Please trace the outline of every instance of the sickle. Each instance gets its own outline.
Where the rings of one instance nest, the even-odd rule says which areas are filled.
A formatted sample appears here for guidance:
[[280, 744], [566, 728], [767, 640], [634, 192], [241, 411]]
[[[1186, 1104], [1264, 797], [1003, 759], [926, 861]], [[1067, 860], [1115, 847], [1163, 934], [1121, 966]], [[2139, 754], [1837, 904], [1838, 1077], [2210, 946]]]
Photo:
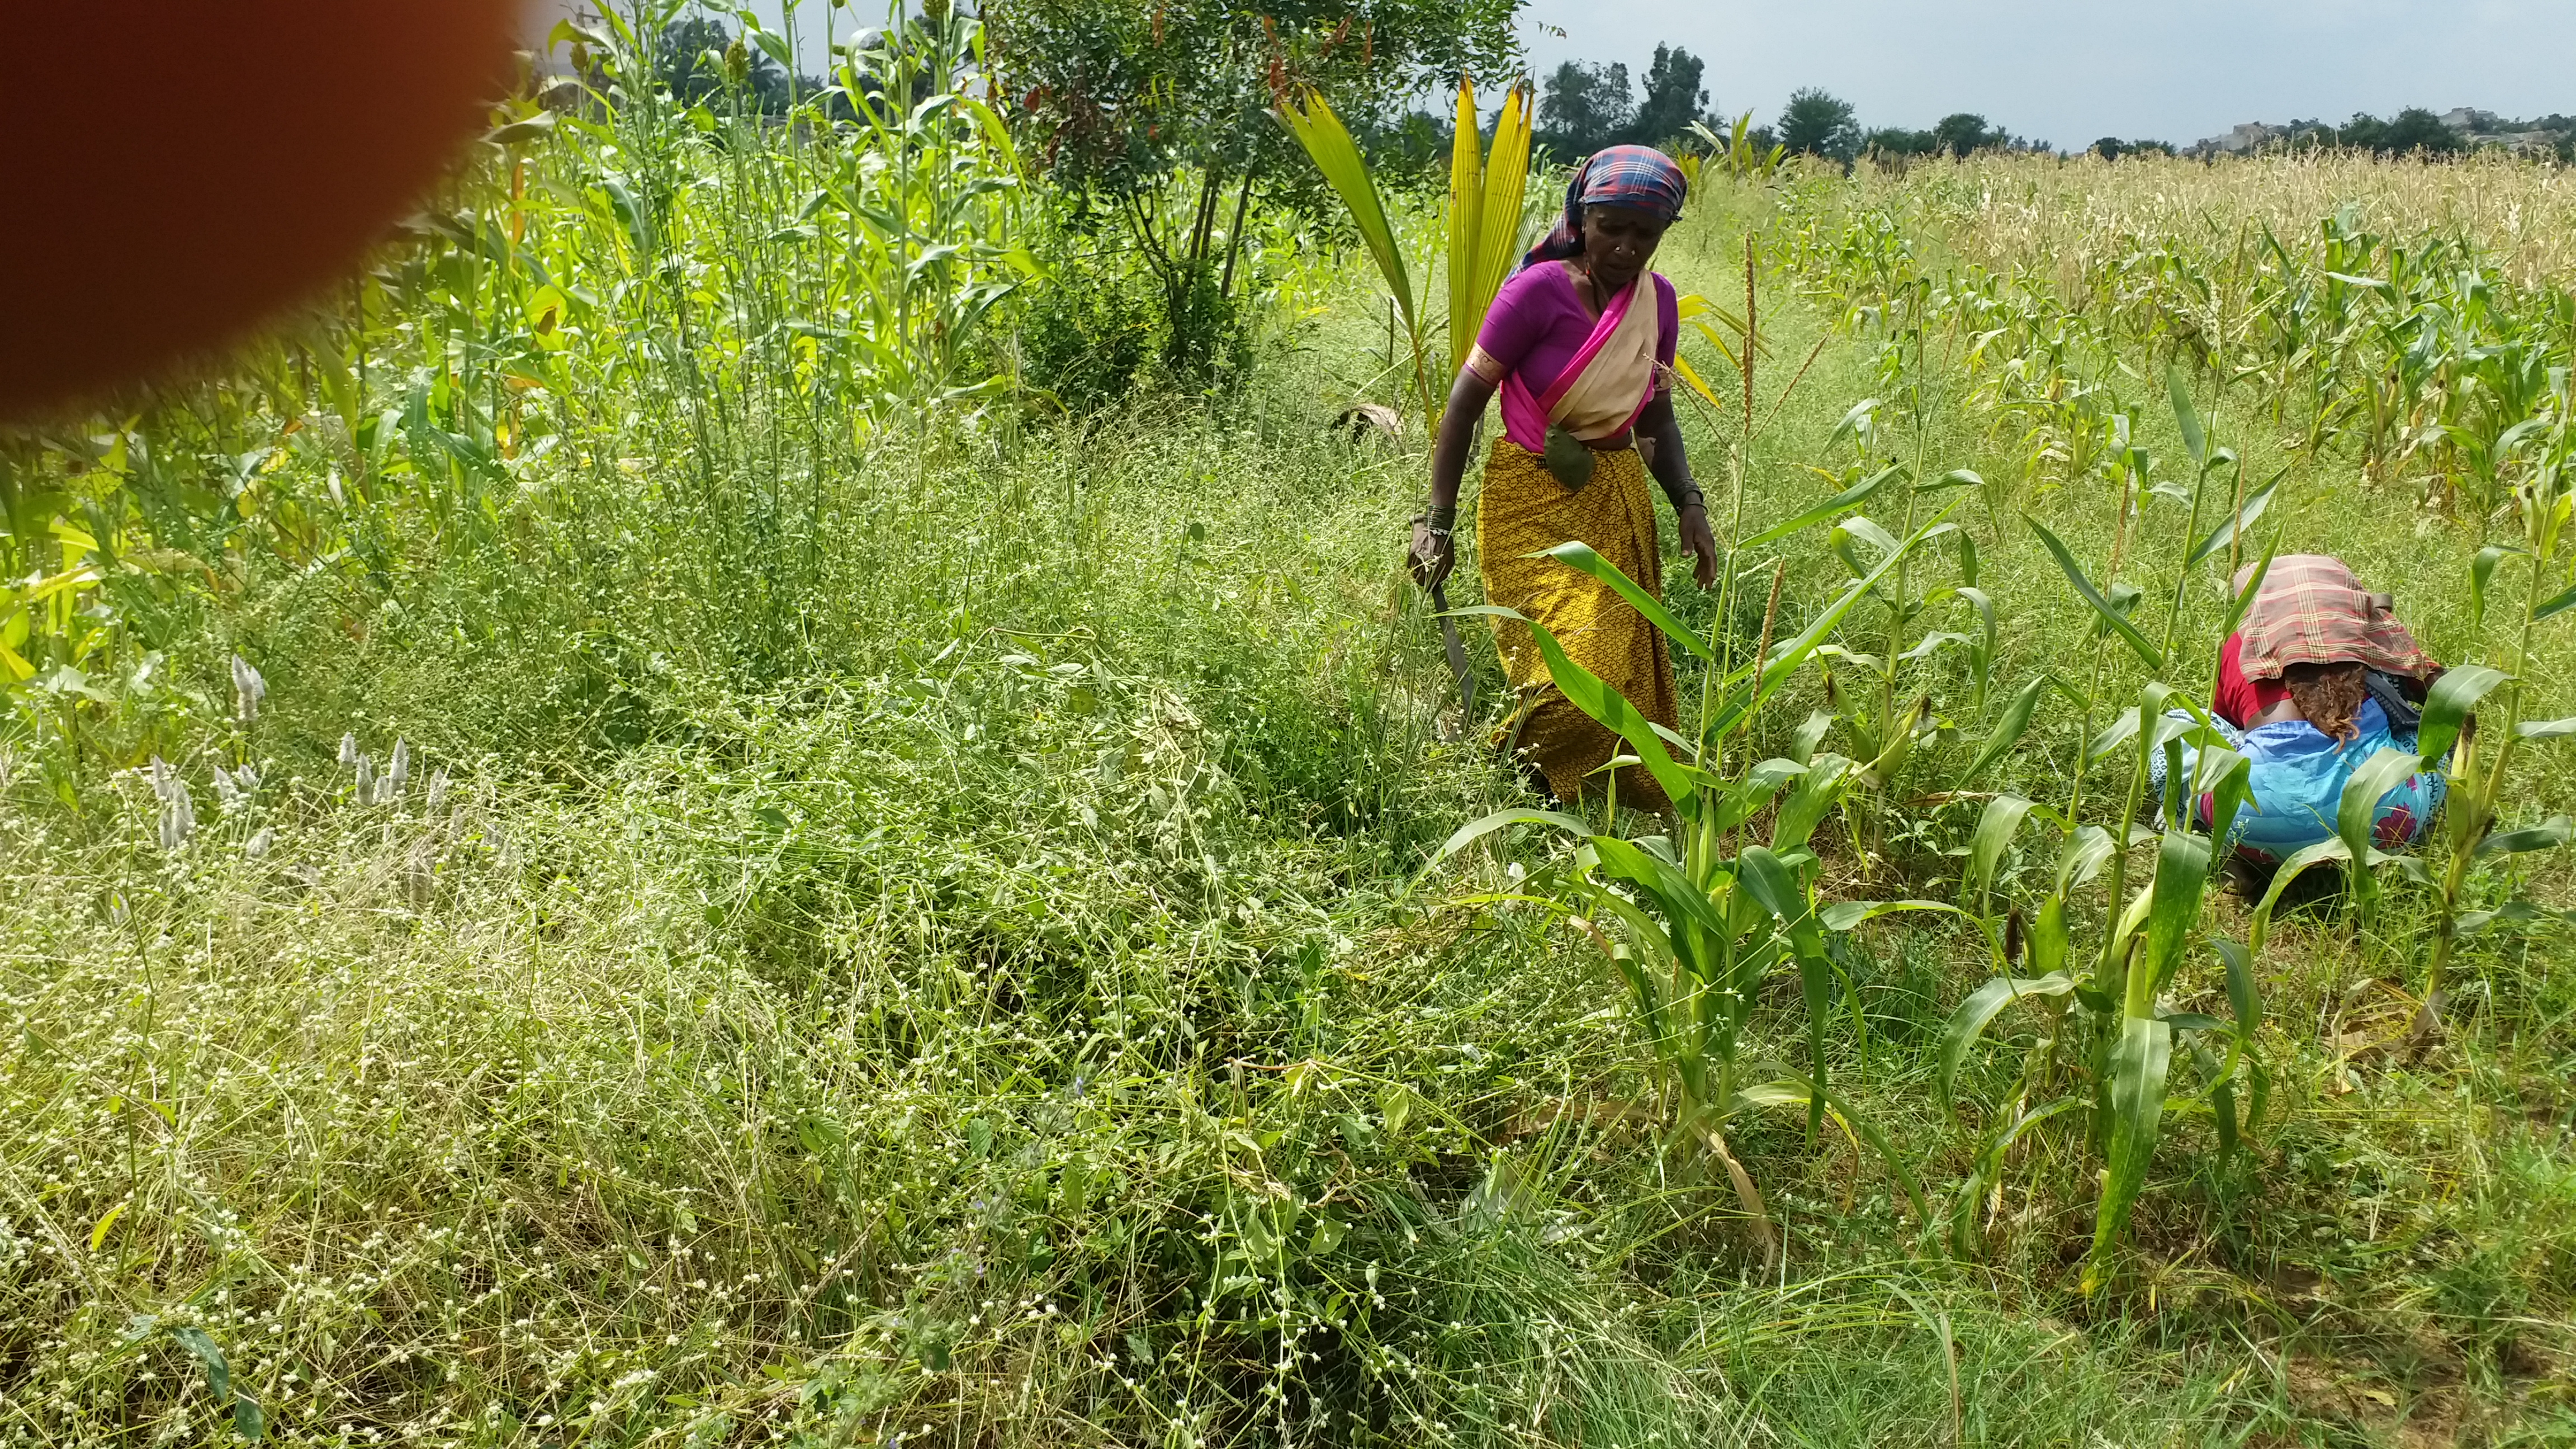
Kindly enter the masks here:
[[1437, 612], [1450, 665], [1462, 695], [1464, 722], [1473, 722], [1476, 701], [1476, 685], [1454, 619], [1450, 616], [1444, 583], [1433, 586], [1430, 591], [1432, 601]]

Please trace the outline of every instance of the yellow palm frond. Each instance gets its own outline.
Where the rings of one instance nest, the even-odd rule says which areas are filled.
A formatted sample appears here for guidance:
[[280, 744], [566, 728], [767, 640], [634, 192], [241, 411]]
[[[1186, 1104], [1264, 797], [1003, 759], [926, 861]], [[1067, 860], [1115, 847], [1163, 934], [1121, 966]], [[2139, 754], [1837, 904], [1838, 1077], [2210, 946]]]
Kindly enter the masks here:
[[1395, 234], [1365, 161], [1349, 132], [1321, 95], [1309, 90], [1301, 100], [1284, 105], [1276, 112], [1350, 212], [1354, 224], [1400, 308], [1409, 331], [1419, 333], [1419, 324], [1408, 274]]
[[1485, 175], [1479, 148], [1477, 110], [1472, 81], [1462, 77], [1455, 114], [1449, 200], [1449, 308], [1452, 375], [1463, 366], [1477, 328], [1485, 307], [1490, 304], [1490, 292], [1479, 298], [1476, 290], [1481, 256], [1480, 235], [1484, 212]]
[[1484, 315], [1515, 261], [1519, 248], [1525, 193], [1531, 158], [1531, 98], [1526, 85], [1515, 85], [1509, 93], [1496, 127], [1491, 156], [1486, 166], [1476, 274], [1477, 304], [1473, 316], [1474, 328], [1480, 328]]

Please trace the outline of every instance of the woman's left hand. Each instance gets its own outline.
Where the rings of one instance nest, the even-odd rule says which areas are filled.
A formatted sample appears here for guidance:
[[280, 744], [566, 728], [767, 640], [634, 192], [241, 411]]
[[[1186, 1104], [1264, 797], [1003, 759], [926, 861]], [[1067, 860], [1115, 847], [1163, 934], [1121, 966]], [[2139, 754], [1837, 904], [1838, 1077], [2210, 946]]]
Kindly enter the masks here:
[[1695, 559], [1694, 575], [1699, 586], [1704, 589], [1714, 586], [1718, 560], [1718, 552], [1704, 504], [1692, 503], [1679, 513], [1679, 532], [1684, 554]]

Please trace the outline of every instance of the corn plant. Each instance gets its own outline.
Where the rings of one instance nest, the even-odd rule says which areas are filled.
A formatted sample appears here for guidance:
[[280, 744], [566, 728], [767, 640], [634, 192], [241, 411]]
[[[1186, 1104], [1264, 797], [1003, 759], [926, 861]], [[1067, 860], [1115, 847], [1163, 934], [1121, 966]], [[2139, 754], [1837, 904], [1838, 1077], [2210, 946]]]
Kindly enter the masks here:
[[[1836, 651], [1844, 670], [1868, 683], [1858, 696], [1837, 687], [1828, 700], [1865, 766], [1859, 779], [1873, 798], [1871, 848], [1879, 850], [1898, 785], [1924, 738], [1951, 728], [1935, 711], [1931, 688], [1899, 684], [1908, 671], [1919, 672], [1944, 648], [1963, 645], [1971, 653], [1971, 678], [1978, 681], [1976, 707], [1981, 712], [1996, 639], [1992, 597], [1977, 587], [1975, 543], [1957, 525], [1943, 522], [1927, 536], [1956, 535], [1960, 582], [1929, 588], [1914, 570], [1901, 565], [1873, 595], [1883, 631], [1878, 652]], [[1855, 498], [1879, 494], [1907, 532], [1925, 499], [1952, 489], [1982, 489], [1984, 480], [1971, 469], [1953, 469], [1928, 482], [1917, 482], [1917, 464], [1893, 463], [1851, 484]], [[1829, 548], [1855, 577], [1869, 573], [1871, 559], [1888, 557], [1897, 545], [1897, 535], [1863, 515], [1839, 521], [1829, 536]], [[1975, 634], [1943, 629], [1914, 634], [1931, 610], [1953, 601], [1971, 604], [1980, 628]], [[1857, 404], [1844, 419], [1844, 430], [1866, 441], [1876, 399]]]
[[[1937, 1088], [1944, 1103], [1954, 1100], [1956, 1072], [1994, 1018], [2016, 1002], [2033, 1007], [2043, 1023], [2008, 1104], [1993, 1117], [1953, 1213], [1953, 1234], [1965, 1243], [1980, 1199], [2000, 1181], [2007, 1151], [2029, 1129], [2067, 1112], [2084, 1112], [2092, 1124], [2087, 1138], [2103, 1147], [2106, 1172], [2097, 1208], [2087, 1290], [2100, 1285], [2147, 1173], [2167, 1110], [2208, 1111], [2216, 1124], [2223, 1155], [2237, 1146], [2236, 1083], [2250, 1077], [2254, 1090], [2245, 1130], [2258, 1123], [2269, 1083], [2250, 1056], [2259, 1015], [2251, 949], [2214, 937], [2210, 943], [2224, 964], [2232, 1020], [2175, 1011], [2162, 998], [2187, 960], [2216, 859], [2213, 841], [2223, 841], [2247, 798], [2250, 762], [2226, 747], [2195, 705], [2189, 722], [2167, 713], [2185, 698], [2153, 681], [2093, 753], [2108, 754], [2135, 740], [2126, 802], [2134, 818], [2157, 755], [2167, 758], [2167, 830], [2145, 837], [2157, 847], [2154, 878], [2124, 902], [2114, 882], [2113, 909], [2089, 975], [2077, 966], [2068, 910], [2069, 894], [2122, 852], [2112, 832], [2089, 824], [2074, 830], [2058, 857], [2051, 889], [2021, 932], [2032, 975], [2000, 975], [1970, 994], [1950, 1019], [1941, 1050]], [[1998, 797], [1981, 822], [1969, 875], [1981, 901], [2011, 835], [2034, 806], [2018, 797]], [[2202, 1078], [2195, 1094], [2168, 1099], [2176, 1043], [2189, 1046]], [[2206, 792], [2215, 800], [2211, 835], [2191, 830], [2187, 802]], [[2186, 742], [2199, 750], [2196, 771], [2181, 766]], [[2226, 1045], [2223, 1063], [2205, 1049], [2212, 1041]]]
[[[1434, 863], [1491, 834], [1522, 823], [1550, 827], [1577, 841], [1572, 870], [1541, 904], [1573, 922], [1616, 971], [1673, 1104], [1670, 1119], [1676, 1140], [1696, 1140], [1722, 1165], [1767, 1246], [1768, 1217], [1757, 1188], [1726, 1145], [1727, 1122], [1753, 1108], [1786, 1105], [1806, 1108], [1811, 1138], [1828, 1112], [1871, 1141], [1921, 1212], [1921, 1193], [1893, 1146], [1841, 1100], [1830, 1085], [1824, 1036], [1836, 973], [1826, 938], [1891, 910], [1952, 909], [1936, 903], [1826, 904], [1818, 896], [1819, 863], [1809, 841], [1861, 774], [1850, 758], [1811, 753], [1821, 730], [1804, 731], [1796, 758], [1768, 758], [1728, 770], [1727, 746], [1858, 605], [1946, 523], [1938, 518], [1899, 544], [1789, 641], [1729, 669], [1714, 633], [1704, 639], [1673, 616], [1654, 596], [1582, 543], [1564, 543], [1542, 553], [1611, 587], [1678, 647], [1699, 658], [1711, 677], [1694, 734], [1687, 738], [1647, 720], [1614, 688], [1572, 660], [1548, 630], [1496, 605], [1459, 611], [1515, 619], [1530, 628], [1556, 687], [1582, 711], [1613, 732], [1674, 805], [1673, 834], [1627, 839], [1615, 834], [1615, 792], [1599, 828], [1569, 813], [1526, 808], [1501, 811], [1465, 825], [1443, 846]], [[1806, 1069], [1744, 1060], [1745, 1025], [1769, 975], [1782, 966], [1796, 970], [1807, 1011]], [[1829, 521], [1846, 504], [1837, 497], [1745, 543], [1754, 548]], [[1743, 833], [1776, 801], [1767, 843], [1745, 843]]]
[[[2386, 748], [2355, 771], [2342, 799], [2337, 833], [2285, 861], [2257, 910], [2256, 930], [2263, 930], [2282, 891], [2306, 867], [2330, 861], [2341, 863], [2366, 934], [2379, 891], [2378, 868], [2392, 868], [2433, 896], [2432, 938], [2413, 1033], [2418, 1042], [2438, 1030], [2444, 985], [2459, 941], [2487, 930], [2549, 919], [2555, 915], [2518, 894], [2492, 910], [2461, 911], [2472, 872], [2483, 863], [2564, 845], [2576, 836], [2576, 824], [2563, 812], [2535, 824], [2502, 829], [2508, 772], [2524, 746], [2576, 737], [2576, 719], [2527, 720], [2526, 685], [2539, 626], [2576, 607], [2576, 586], [2553, 593], [2570, 522], [2576, 436], [2571, 436], [2568, 379], [2563, 369], [2554, 377], [2555, 412], [2540, 459], [2513, 492], [2513, 506], [2524, 531], [2520, 546], [2489, 545], [2470, 564], [2473, 623], [2483, 633], [2496, 571], [2509, 559], [2518, 559], [2525, 575], [2524, 595], [2489, 652], [2495, 664], [2469, 664], [2446, 671], [2430, 689], [2412, 751]], [[2372, 806], [2385, 789], [2422, 769], [2446, 766], [2449, 787], [2430, 856], [2382, 852], [2371, 838]], [[2471, 711], [2493, 696], [2503, 707], [2484, 725]]]
[[[2088, 1293], [2101, 1286], [2150, 1168], [2165, 1113], [2175, 1109], [2211, 1115], [2224, 1159], [2260, 1120], [2269, 1082], [2253, 1049], [2261, 1009], [2253, 969], [2264, 938], [2259, 917], [2249, 945], [2210, 938], [2224, 969], [2230, 1019], [2174, 1010], [2165, 995], [2192, 954], [2205, 896], [2240, 811], [2250, 802], [2251, 761], [2227, 746], [2200, 703], [2152, 677], [2129, 708], [2082, 751], [2086, 767], [2130, 749], [2130, 767], [2112, 826], [2080, 824], [2083, 772], [2064, 815], [2009, 794], [1991, 800], [1975, 832], [1963, 894], [1981, 915], [2002, 858], [2023, 821], [2038, 813], [2067, 829], [2050, 890], [2023, 928], [2016, 911], [2006, 933], [2026, 943], [2030, 975], [2000, 975], [1971, 994], [1950, 1018], [1937, 1071], [1940, 1098], [1952, 1102], [1957, 1071], [1996, 1015], [2019, 1002], [2041, 1017], [2039, 1044], [2027, 1055], [2014, 1092], [1980, 1145], [1952, 1216], [1954, 1238], [1969, 1238], [1978, 1203], [2000, 1180], [2008, 1150], [2024, 1133], [2064, 1113], [2083, 1112], [2105, 1167], [2085, 1281]], [[2131, 618], [2142, 593], [2095, 585], [2058, 536], [2034, 519], [2028, 523], [2098, 623], [2093, 681], [2083, 693], [2089, 734], [2107, 651], [2115, 638], [2158, 675], [2175, 665], [2176, 633], [2193, 573], [2233, 544], [2270, 497], [2241, 501], [2218, 529], [2198, 537], [2209, 480], [2236, 464], [2232, 450], [2213, 447], [2179, 371], [2168, 370], [2168, 393], [2193, 471], [2186, 528], [2161, 644], [2150, 641]], [[2088, 974], [2076, 960], [2069, 894], [2107, 865], [2111, 908]], [[2152, 487], [2153, 460], [2132, 446], [2117, 457], [2125, 543], [2129, 486]], [[2353, 781], [2365, 833], [2374, 802], [2394, 782], [2367, 765]], [[2158, 758], [2163, 760], [2162, 832], [2135, 828]], [[2232, 633], [2260, 589], [2271, 562], [2267, 554], [2232, 604], [2218, 637]], [[2198, 1079], [2197, 1089], [2179, 1098], [2169, 1091], [2179, 1044]], [[2153, 877], [2133, 893], [2127, 888], [2131, 856], [2152, 844]], [[2194, 830], [2195, 802], [2206, 796], [2212, 812], [2206, 834]], [[2249, 1082], [2252, 1094], [2240, 1128], [2236, 1086]]]
[[1682, 157], [1695, 189], [1701, 173], [1712, 165], [1736, 180], [1767, 180], [1776, 174], [1788, 153], [1786, 145], [1776, 143], [1765, 149], [1756, 144], [1752, 135], [1752, 111], [1742, 112], [1724, 135], [1712, 129], [1703, 122], [1693, 121], [1689, 130], [1707, 145], [1709, 151]]

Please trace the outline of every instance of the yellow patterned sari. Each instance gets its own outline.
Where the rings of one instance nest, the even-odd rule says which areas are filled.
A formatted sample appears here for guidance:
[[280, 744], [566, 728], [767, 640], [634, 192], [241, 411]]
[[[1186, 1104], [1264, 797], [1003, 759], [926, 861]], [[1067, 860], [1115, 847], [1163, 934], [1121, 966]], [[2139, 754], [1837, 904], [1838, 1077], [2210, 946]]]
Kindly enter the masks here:
[[[1560, 641], [1569, 656], [1622, 693], [1649, 720], [1677, 728], [1678, 702], [1673, 670], [1661, 632], [1607, 586], [1553, 559], [1523, 557], [1567, 541], [1582, 541], [1660, 600], [1662, 589], [1654, 498], [1642, 457], [1634, 447], [1596, 454], [1594, 474], [1583, 490], [1570, 492], [1549, 472], [1541, 456], [1500, 437], [1490, 454], [1476, 511], [1485, 598], [1542, 624]], [[1499, 617], [1491, 622], [1504, 667], [1523, 704], [1497, 745], [1517, 739], [1517, 751], [1543, 771], [1559, 800], [1578, 801], [1591, 775], [1619, 751], [1619, 739], [1557, 692], [1528, 627]], [[1633, 765], [1619, 772], [1619, 800], [1651, 811], [1668, 808], [1667, 798], [1651, 776]]]

